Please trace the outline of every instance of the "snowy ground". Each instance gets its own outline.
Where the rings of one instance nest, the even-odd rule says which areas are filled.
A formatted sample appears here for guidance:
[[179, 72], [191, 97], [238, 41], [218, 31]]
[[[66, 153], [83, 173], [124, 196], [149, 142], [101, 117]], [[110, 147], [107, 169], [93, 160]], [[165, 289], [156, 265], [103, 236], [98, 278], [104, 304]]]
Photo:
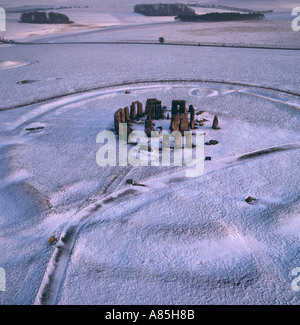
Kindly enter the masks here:
[[[300, 121], [300, 84], [299, 51], [140, 44], [86, 44], [82, 43], [122, 40], [148, 41], [157, 38], [159, 25], [172, 41], [179, 41], [183, 32], [187, 42], [195, 42], [194, 36], [183, 27], [170, 28], [169, 21], [152, 21], [147, 26], [144, 17], [133, 26], [126, 6], [116, 9], [114, 18], [107, 18], [106, 24], [119, 25], [113, 30], [70, 31], [70, 35], [36, 31], [38, 35], [30, 35], [30, 25], [20, 39], [49, 41], [53, 44], [17, 45], [0, 45], [1, 102], [0, 107], [0, 235], [0, 266], [6, 270], [6, 292], [0, 292], [0, 304], [300, 304], [299, 293], [292, 290], [292, 270], [300, 265], [299, 249], [300, 219], [299, 187]], [[205, 132], [205, 141], [219, 140], [218, 146], [205, 146], [205, 156], [211, 156], [213, 161], [206, 161], [204, 175], [195, 179], [184, 177], [185, 167], [99, 167], [96, 162], [96, 154], [100, 146], [95, 140], [99, 132], [113, 129], [113, 113], [137, 100], [145, 104], [147, 98], [156, 97], [170, 108], [172, 99], [183, 99], [205, 113], [200, 116], [209, 120], [198, 130]], [[212, 130], [211, 125], [214, 114], [219, 116], [220, 130]], [[53, 234], [60, 240], [52, 247], [47, 241]], [[250, 195], [257, 198], [253, 205], [246, 204], [245, 198]], [[128, 177], [145, 186], [126, 185]], [[82, 16], [82, 20], [93, 24], [90, 14]], [[14, 32], [22, 25], [12, 21]], [[275, 45], [276, 33], [268, 45]], [[286, 31], [292, 39], [296, 33]], [[106, 12], [115, 11], [108, 6]]]
[[[18, 23], [21, 13], [14, 7], [7, 5], [8, 10], [7, 17], [7, 31], [4, 35], [6, 39], [33, 41], [50, 41], [54, 33], [55, 35], [54, 41], [83, 41], [87, 42], [112, 41], [142, 41], [157, 42], [158, 38], [163, 36], [167, 42], [203, 44], [230, 44], [241, 46], [273, 46], [281, 48], [300, 48], [300, 41], [298, 33], [294, 32], [291, 27], [292, 20], [295, 18], [291, 13], [296, 4], [290, 2], [286, 3], [276, 1], [266, 2], [265, 7], [260, 3], [240, 3], [235, 5], [242, 8], [247, 4], [249, 9], [260, 10], [274, 9], [274, 12], [266, 14], [266, 20], [262, 21], [229, 22], [221, 23], [192, 23], [174, 22], [174, 17], [147, 17], [133, 12], [134, 1], [107, 0], [95, 3], [91, 2], [88, 8], [59, 9], [55, 10], [67, 15], [74, 23], [70, 25], [46, 25], [24, 24]], [[223, 12], [226, 10], [193, 7], [197, 14], [203, 14], [214, 11]], [[232, 5], [232, 3], [226, 1], [226, 5]], [[32, 6], [32, 11], [37, 6]], [[57, 37], [58, 34], [64, 37]]]

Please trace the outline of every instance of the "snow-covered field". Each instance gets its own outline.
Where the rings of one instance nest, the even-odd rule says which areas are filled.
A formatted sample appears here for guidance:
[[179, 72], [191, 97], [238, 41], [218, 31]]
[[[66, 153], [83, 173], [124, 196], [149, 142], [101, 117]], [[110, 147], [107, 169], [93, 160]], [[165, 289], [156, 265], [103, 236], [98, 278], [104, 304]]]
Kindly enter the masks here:
[[[277, 20], [216, 25], [175, 24], [171, 18], [148, 18], [133, 13], [131, 1], [119, 2], [103, 2], [99, 9], [92, 0], [87, 8], [67, 9], [76, 26], [65, 27], [18, 24], [18, 13], [10, 13], [6, 38], [35, 44], [0, 44], [1, 101], [0, 106], [0, 265], [6, 271], [6, 292], [0, 292], [0, 304], [300, 304], [300, 293], [292, 290], [292, 270], [300, 266], [300, 206], [299, 195], [300, 173], [300, 83], [299, 50], [182, 46], [177, 43], [203, 42], [299, 48], [299, 33], [287, 29], [291, 21]], [[205, 162], [204, 174], [197, 178], [185, 178], [185, 167], [98, 167], [95, 156], [101, 145], [95, 142], [99, 132], [113, 129], [113, 112], [138, 100], [144, 104], [148, 98], [158, 98], [170, 110], [172, 99], [183, 99], [205, 113], [199, 117], [208, 120], [196, 130], [205, 132], [205, 142], [213, 139], [220, 142], [215, 146], [205, 146], [205, 155], [213, 158]], [[212, 130], [211, 125], [215, 114], [219, 117], [220, 130]], [[157, 42], [159, 35], [174, 45], [144, 44]], [[143, 186], [127, 185], [125, 179], [132, 179]], [[246, 196], [256, 197], [254, 204], [245, 203]], [[49, 246], [48, 239], [54, 235], [59, 241]], [[245, 37], [246, 24], [253, 31]], [[280, 25], [286, 37], [281, 38]], [[118, 45], [109, 42], [122, 41]], [[103, 19], [99, 22], [96, 13]], [[135, 44], [121, 44], [130, 41]]]

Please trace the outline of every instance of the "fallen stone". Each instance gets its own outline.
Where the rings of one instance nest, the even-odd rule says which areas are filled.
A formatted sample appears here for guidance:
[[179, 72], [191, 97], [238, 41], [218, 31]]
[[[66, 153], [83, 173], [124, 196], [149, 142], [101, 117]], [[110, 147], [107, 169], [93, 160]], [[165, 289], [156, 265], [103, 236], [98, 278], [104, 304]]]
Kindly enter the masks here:
[[215, 140], [210, 140], [210, 141], [205, 143], [205, 145], [215, 145], [219, 144], [219, 142]]
[[33, 83], [38, 81], [36, 80], [24, 80], [16, 82], [16, 84], [20, 85]]
[[32, 131], [41, 130], [45, 128], [43, 127], [37, 127], [35, 128], [26, 128], [26, 131]]
[[250, 204], [254, 202], [256, 199], [250, 196], [248, 196], [245, 200], [246, 202]]
[[143, 184], [135, 183], [131, 184], [134, 186], [147, 187], [147, 185]]
[[200, 120], [197, 120], [198, 123], [203, 123], [208, 121], [208, 120], [204, 118]]
[[56, 237], [55, 236], [51, 236], [48, 241], [49, 244], [51, 245], [57, 241]]

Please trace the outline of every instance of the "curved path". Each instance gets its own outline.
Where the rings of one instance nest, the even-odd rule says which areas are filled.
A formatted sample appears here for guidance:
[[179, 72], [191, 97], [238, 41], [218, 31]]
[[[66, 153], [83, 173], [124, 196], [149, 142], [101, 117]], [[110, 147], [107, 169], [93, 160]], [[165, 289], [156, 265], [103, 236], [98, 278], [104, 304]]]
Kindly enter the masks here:
[[278, 88], [271, 87], [261, 86], [254, 84], [250, 84], [233, 82], [221, 80], [205, 79], [172, 79], [152, 80], [140, 80], [130, 81], [122, 83], [116, 84], [109, 84], [102, 86], [83, 89], [72, 92], [65, 93], [57, 96], [49, 97], [30, 102], [12, 106], [10, 107], [0, 108], [0, 111], [10, 110], [27, 106], [35, 104], [42, 103], [49, 101], [67, 97], [68, 96], [82, 94], [94, 91], [105, 89], [127, 86], [141, 85], [146, 84], [184, 83], [213, 83], [217, 84], [237, 86], [255, 88], [259, 88], [265, 90], [269, 90], [277, 92], [295, 96], [300, 97], [300, 93], [296, 93], [292, 91], [283, 90]]

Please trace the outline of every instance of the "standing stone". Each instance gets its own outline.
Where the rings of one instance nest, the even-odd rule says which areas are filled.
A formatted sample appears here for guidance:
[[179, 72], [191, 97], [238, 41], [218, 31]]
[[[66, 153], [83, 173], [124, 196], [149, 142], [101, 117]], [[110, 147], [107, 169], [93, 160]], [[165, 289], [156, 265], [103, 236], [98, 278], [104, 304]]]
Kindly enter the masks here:
[[181, 132], [188, 131], [189, 127], [188, 116], [188, 114], [183, 114], [185, 115], [181, 115], [180, 118], [180, 130]]
[[172, 103], [172, 115], [182, 114], [186, 114], [187, 113], [186, 106], [186, 101], [182, 100], [173, 100]]
[[151, 137], [151, 133], [153, 130], [153, 123], [151, 119], [149, 119], [145, 121], [145, 132], [148, 137]]
[[155, 114], [155, 106], [151, 104], [148, 104], [147, 109], [147, 118], [152, 120], [153, 118], [154, 120]]
[[159, 101], [156, 99], [148, 99], [146, 103], [146, 112], [148, 119], [161, 119], [163, 114], [162, 105], [161, 101]]
[[155, 103], [155, 119], [161, 119], [162, 117], [162, 106], [161, 101], [158, 101], [158, 99]]
[[195, 110], [193, 106], [191, 105], [189, 106], [190, 118], [190, 128], [193, 129], [194, 129], [195, 121]]
[[152, 120], [153, 118], [154, 120], [155, 112], [155, 107], [154, 103], [156, 102], [156, 99], [147, 99], [146, 104], [146, 110], [147, 118]]
[[130, 118], [131, 120], [135, 120], [136, 119], [136, 115], [135, 104], [132, 104], [130, 107]]
[[141, 102], [136, 102], [137, 106], [137, 116], [140, 117], [143, 115], [143, 106]]
[[125, 107], [124, 109], [125, 117], [125, 122], [128, 122], [126, 123], [130, 122], [130, 120], [129, 107]]
[[121, 123], [125, 123], [125, 115], [124, 110], [120, 108], [120, 109], [115, 112], [114, 119], [114, 125], [116, 133], [119, 134], [119, 124]]
[[216, 115], [215, 115], [212, 126], [212, 128], [216, 130], [219, 129], [218, 119]]
[[187, 112], [186, 106], [186, 102], [184, 100], [180, 105], [179, 110], [179, 114], [186, 114]]
[[179, 108], [177, 104], [176, 105], [172, 103], [171, 113], [172, 117], [176, 115], [178, 115], [179, 111], [179, 109], [177, 108]]
[[180, 122], [179, 115], [174, 115], [176, 116], [172, 117], [171, 122], [171, 127], [170, 125], [171, 132], [175, 131], [179, 131], [180, 129]]

